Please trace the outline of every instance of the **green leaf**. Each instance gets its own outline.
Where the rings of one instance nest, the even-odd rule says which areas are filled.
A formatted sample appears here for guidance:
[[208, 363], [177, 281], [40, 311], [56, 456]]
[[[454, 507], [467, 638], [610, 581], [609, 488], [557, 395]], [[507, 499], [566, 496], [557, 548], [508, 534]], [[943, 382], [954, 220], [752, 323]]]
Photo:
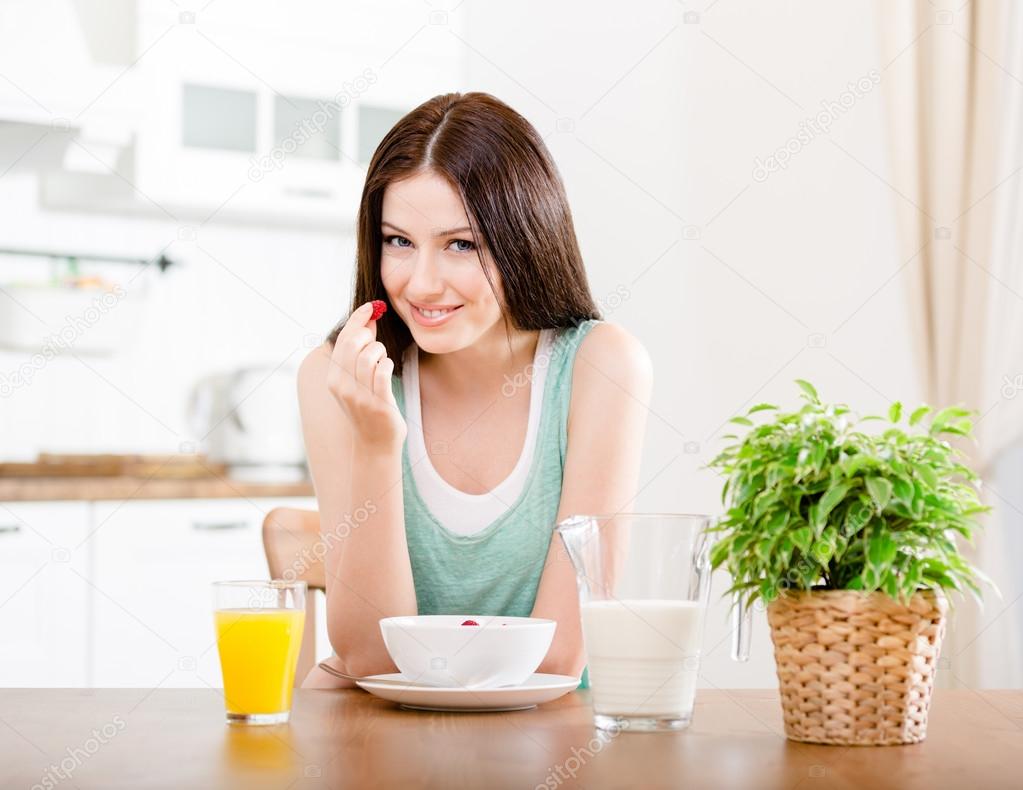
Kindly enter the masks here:
[[897, 546], [894, 540], [888, 534], [878, 533], [869, 538], [867, 549], [867, 558], [868, 566], [876, 569], [879, 573], [887, 569], [894, 560], [897, 553]]
[[808, 552], [813, 541], [814, 535], [813, 530], [808, 526], [804, 526], [792, 531], [790, 534], [792, 540], [804, 553]]
[[714, 544], [710, 554], [710, 562], [712, 568], [718, 568], [728, 557], [731, 544], [734, 540], [730, 537], [727, 537]]
[[796, 379], [795, 382], [806, 394], [812, 402], [819, 403], [819, 397], [815, 388], [808, 382], [802, 379]]
[[931, 422], [947, 422], [950, 418], [967, 417], [971, 414], [970, 410], [960, 406], [950, 406], [937, 412]]
[[909, 420], [909, 425], [914, 426], [918, 424], [922, 418], [932, 411], [932, 407], [925, 405], [921, 405], [911, 413]]
[[840, 465], [846, 477], [853, 477], [858, 472], [866, 468], [872, 468], [879, 465], [878, 459], [863, 453], [859, 453], [850, 457]]
[[821, 470], [827, 455], [828, 445], [824, 442], [815, 442], [811, 451], [812, 465], [816, 470]]
[[772, 515], [767, 521], [764, 526], [764, 532], [768, 535], [774, 536], [778, 534], [786, 525], [790, 517], [790, 512], [783, 510]]
[[729, 553], [730, 558], [735, 559], [740, 559], [743, 553], [756, 537], [753, 533], [744, 533], [735, 535], [735, 538], [730, 548]]
[[791, 536], [783, 536], [779, 542], [777, 548], [778, 553], [787, 560], [790, 558], [794, 547], [794, 543]]
[[776, 410], [779, 408], [773, 404], [765, 403], [759, 403], [748, 410], [747, 414], [751, 414], [766, 410]]
[[837, 530], [834, 526], [828, 526], [822, 533], [818, 539], [813, 545], [811, 554], [815, 560], [822, 565], [827, 564], [834, 555], [837, 544], [838, 535]]
[[828, 517], [832, 511], [845, 497], [852, 486], [847, 483], [841, 483], [831, 487], [821, 498], [818, 504], [817, 515], [822, 525], [826, 522]]
[[904, 477], [894, 477], [892, 481], [894, 495], [896, 499], [904, 504], [908, 507], [911, 507], [914, 493], [912, 482]]
[[931, 467], [925, 464], [919, 464], [914, 467], [914, 471], [919, 478], [931, 489], [936, 489], [938, 485], [937, 475]]
[[752, 510], [751, 517], [753, 521], [757, 521], [774, 506], [775, 506], [782, 495], [780, 491], [776, 489], [768, 489], [755, 497]]
[[862, 589], [868, 591], [876, 590], [879, 586], [881, 581], [881, 575], [879, 569], [869, 565], [863, 568], [861, 576], [862, 588], [854, 588], [850, 586], [850, 589]]
[[902, 409], [902, 402], [897, 401], [890, 405], [888, 416], [891, 423], [898, 423], [901, 417]]
[[871, 498], [876, 506], [879, 513], [884, 509], [890, 499], [893, 488], [891, 482], [884, 478], [875, 476], [866, 478], [865, 481], [866, 487]]
[[962, 407], [956, 406], [950, 406], [936, 413], [932, 419], [929, 431], [932, 435], [945, 432], [947, 424], [951, 419], [968, 417], [972, 412]]
[[730, 418], [729, 422], [741, 425], [748, 426], [752, 426], [755, 424], [746, 417], [740, 416]]

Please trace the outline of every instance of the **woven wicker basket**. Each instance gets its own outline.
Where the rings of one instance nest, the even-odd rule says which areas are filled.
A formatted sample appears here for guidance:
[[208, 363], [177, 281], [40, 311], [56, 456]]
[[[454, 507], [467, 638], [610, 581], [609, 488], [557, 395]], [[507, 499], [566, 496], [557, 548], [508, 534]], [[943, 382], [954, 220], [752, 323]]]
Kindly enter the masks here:
[[937, 659], [945, 627], [946, 598], [939, 592], [919, 591], [906, 606], [879, 592], [867, 594], [848, 590], [825, 590], [799, 593], [784, 593], [768, 605], [767, 612], [774, 644], [786, 734], [791, 740], [838, 745], [888, 745], [914, 743], [924, 740]]

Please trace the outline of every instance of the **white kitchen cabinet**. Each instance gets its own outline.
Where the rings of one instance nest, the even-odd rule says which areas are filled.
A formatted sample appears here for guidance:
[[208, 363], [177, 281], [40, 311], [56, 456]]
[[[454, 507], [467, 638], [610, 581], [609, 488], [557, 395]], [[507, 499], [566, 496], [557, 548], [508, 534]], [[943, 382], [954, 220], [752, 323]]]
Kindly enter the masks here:
[[0, 502], [0, 674], [0, 686], [33, 687], [74, 687], [87, 685], [89, 670], [88, 636], [90, 628], [89, 598], [91, 593], [87, 580], [89, 553], [87, 538], [89, 504], [81, 502]]
[[269, 578], [261, 538], [261, 525], [267, 511], [281, 505], [315, 510], [314, 498], [281, 499], [181, 500], [168, 501], [100, 502], [95, 504], [96, 534], [92, 537], [93, 561], [91, 571], [94, 628], [92, 638], [93, 687], [197, 687], [222, 685], [213, 627], [211, 583], [216, 580]]

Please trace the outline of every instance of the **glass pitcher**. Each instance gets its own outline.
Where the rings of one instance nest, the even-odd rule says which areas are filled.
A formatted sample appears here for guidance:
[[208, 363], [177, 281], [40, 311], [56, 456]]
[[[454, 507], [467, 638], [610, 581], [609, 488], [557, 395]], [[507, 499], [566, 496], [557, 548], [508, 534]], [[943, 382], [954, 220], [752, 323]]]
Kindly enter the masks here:
[[[715, 533], [708, 531], [712, 519], [706, 515], [621, 513], [612, 515], [576, 515], [556, 525], [576, 574], [595, 723], [601, 730], [668, 731], [685, 729], [691, 721], [711, 576], [709, 556]], [[733, 659], [747, 660], [749, 617], [739, 608], [737, 637], [733, 639]]]

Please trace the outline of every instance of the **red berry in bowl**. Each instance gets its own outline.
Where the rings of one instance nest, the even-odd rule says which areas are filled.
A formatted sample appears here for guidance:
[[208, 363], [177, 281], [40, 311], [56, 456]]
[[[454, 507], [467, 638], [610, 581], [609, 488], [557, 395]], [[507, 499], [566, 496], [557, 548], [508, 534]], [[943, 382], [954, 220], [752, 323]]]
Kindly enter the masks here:
[[463, 626], [479, 626], [478, 622], [474, 620], [469, 619], [464, 621], [459, 625]]

